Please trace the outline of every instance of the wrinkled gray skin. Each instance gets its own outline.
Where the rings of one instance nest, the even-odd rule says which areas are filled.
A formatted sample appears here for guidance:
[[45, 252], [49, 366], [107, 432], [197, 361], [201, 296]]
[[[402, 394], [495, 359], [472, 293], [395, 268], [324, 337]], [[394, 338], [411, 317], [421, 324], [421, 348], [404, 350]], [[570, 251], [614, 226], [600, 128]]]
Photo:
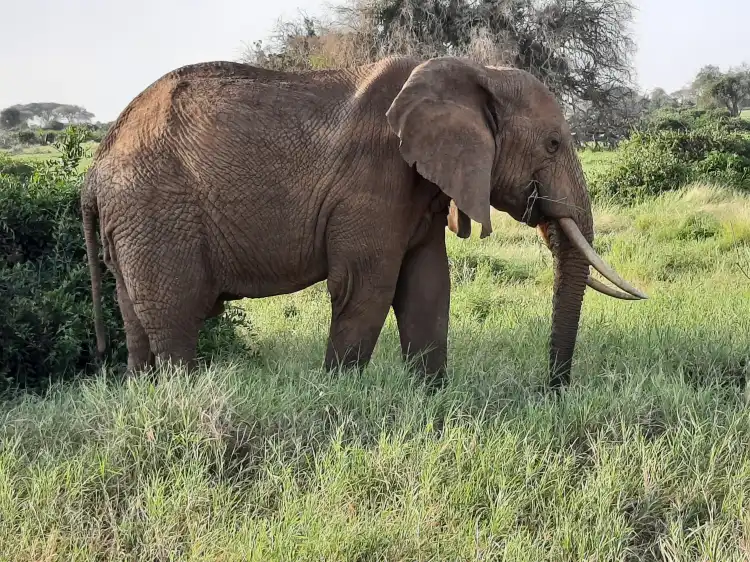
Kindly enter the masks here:
[[[205, 318], [221, 313], [224, 301], [245, 297], [257, 298], [294, 292], [326, 279], [333, 307], [325, 366], [366, 366], [390, 307], [395, 309], [404, 358], [418, 358], [417, 369], [436, 382], [445, 372], [450, 291], [449, 269], [445, 245], [445, 225], [462, 237], [470, 235], [470, 218], [482, 225], [482, 237], [491, 234], [490, 205], [531, 226], [540, 226], [554, 256], [555, 272], [550, 358], [552, 386], [568, 381], [589, 265], [570, 244], [553, 219], [570, 216], [590, 243], [593, 238], [592, 214], [582, 171], [562, 110], [548, 89], [524, 70], [482, 67], [461, 59], [443, 58], [423, 62], [408, 58], [392, 58], [351, 71], [323, 71], [304, 74], [281, 73], [228, 62], [198, 64], [180, 68], [159, 79], [130, 103], [102, 142], [86, 180], [81, 200], [92, 281], [99, 352], [105, 351], [95, 224], [98, 215], [105, 262], [116, 278], [118, 300], [127, 332], [128, 368], [134, 371], [153, 364], [155, 358], [194, 364], [199, 330]], [[451, 199], [456, 207], [447, 220]], [[530, 198], [535, 188], [536, 179], [539, 198]]]

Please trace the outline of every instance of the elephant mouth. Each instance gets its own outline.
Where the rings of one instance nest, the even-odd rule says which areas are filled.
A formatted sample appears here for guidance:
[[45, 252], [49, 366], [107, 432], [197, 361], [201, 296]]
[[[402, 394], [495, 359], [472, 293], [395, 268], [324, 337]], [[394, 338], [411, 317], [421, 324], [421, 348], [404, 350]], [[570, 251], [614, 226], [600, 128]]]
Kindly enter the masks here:
[[524, 191], [526, 192], [525, 201], [525, 208], [523, 214], [518, 220], [535, 229], [539, 225], [546, 222], [546, 220], [541, 209], [541, 200], [539, 190], [540, 185], [536, 180], [532, 180]]
[[520, 221], [531, 227], [535, 228], [540, 225], [546, 223], [546, 219], [543, 214], [540, 207], [539, 200], [535, 198], [533, 199], [529, 198], [529, 203], [526, 208]]

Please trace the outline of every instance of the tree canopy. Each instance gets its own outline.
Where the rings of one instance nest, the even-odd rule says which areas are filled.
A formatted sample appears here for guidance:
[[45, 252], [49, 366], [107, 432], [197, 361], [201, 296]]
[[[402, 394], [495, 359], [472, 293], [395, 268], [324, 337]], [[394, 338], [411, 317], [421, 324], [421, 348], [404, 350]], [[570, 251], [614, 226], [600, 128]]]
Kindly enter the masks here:
[[0, 111], [0, 126], [4, 129], [10, 129], [16, 127], [22, 123], [21, 113], [20, 110], [14, 107], [9, 107]]
[[29, 121], [35, 121], [42, 127], [46, 127], [55, 121], [70, 124], [90, 123], [94, 115], [81, 106], [69, 104], [63, 104], [56, 102], [35, 102], [26, 104], [19, 104], [6, 108], [0, 112], [0, 124], [5, 128], [12, 128]]
[[631, 60], [634, 44], [628, 29], [633, 10], [631, 0], [349, 0], [346, 4], [334, 5], [328, 22], [304, 16], [296, 21], [282, 22], [270, 47], [257, 42], [246, 54], [243, 60], [272, 68], [300, 70], [343, 67], [370, 62], [392, 54], [409, 54], [424, 57], [447, 55], [466, 56], [484, 64], [516, 66], [532, 72], [550, 87], [567, 107], [572, 108], [582, 102], [603, 107], [615, 102], [623, 86], [630, 84]]
[[738, 116], [744, 108], [750, 107], [750, 65], [745, 63], [737, 67], [731, 68], [725, 73], [717, 65], [706, 65], [700, 69], [691, 83], [688, 86], [670, 95], [681, 104], [692, 105], [708, 109], [715, 108], [724, 108], [729, 111], [731, 116]]

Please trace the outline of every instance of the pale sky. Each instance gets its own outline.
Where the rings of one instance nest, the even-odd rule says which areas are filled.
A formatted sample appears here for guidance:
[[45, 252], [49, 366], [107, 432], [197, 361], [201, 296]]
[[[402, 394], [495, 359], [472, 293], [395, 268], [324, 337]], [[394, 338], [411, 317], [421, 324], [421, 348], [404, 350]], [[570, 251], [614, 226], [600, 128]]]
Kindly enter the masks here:
[[[321, 0], [3, 0], [3, 22], [0, 34], [0, 108], [19, 103], [50, 101], [82, 105], [103, 121], [113, 120], [132, 98], [161, 75], [181, 65], [208, 60], [237, 60], [246, 44], [267, 37], [279, 16], [292, 17], [301, 9], [312, 15], [320, 13], [324, 5]], [[647, 91], [659, 85], [669, 92], [683, 87], [704, 64], [715, 64], [724, 69], [750, 60], [750, 0], [635, 0], [639, 9], [634, 26], [634, 37], [639, 45], [635, 63], [639, 85]]]

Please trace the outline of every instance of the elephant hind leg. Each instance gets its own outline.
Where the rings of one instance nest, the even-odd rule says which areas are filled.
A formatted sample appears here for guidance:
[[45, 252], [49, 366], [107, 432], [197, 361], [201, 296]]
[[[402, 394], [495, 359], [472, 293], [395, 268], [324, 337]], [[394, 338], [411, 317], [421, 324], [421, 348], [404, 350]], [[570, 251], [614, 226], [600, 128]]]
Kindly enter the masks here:
[[142, 323], [150, 341], [150, 347], [159, 365], [167, 363], [181, 364], [191, 370], [195, 368], [199, 334], [203, 321], [208, 318], [215, 304], [215, 299], [205, 298], [197, 288], [199, 283], [193, 284], [185, 281], [171, 287], [166, 293], [162, 293], [155, 297], [140, 298], [135, 303], [135, 310]]
[[[159, 365], [169, 362], [182, 364], [191, 370], [195, 367], [199, 332], [203, 322], [215, 310], [218, 294], [212, 291], [208, 269], [203, 260], [200, 241], [171, 240], [168, 232], [161, 231], [158, 249], [146, 247], [137, 252], [124, 253], [126, 259], [119, 262], [124, 278], [127, 282], [134, 312], [148, 338], [150, 349]], [[163, 248], [172, 248], [171, 253], [164, 255]]]
[[116, 287], [118, 302], [125, 329], [128, 358], [127, 366], [129, 373], [133, 374], [154, 366], [155, 358], [151, 350], [148, 336], [136, 314], [132, 301], [128, 293], [123, 279], [119, 272], [115, 272]]
[[152, 349], [154, 350], [158, 365], [164, 365], [170, 363], [183, 366], [192, 371], [198, 363], [196, 358], [198, 338], [201, 322], [193, 318], [183, 317], [180, 322], [165, 323], [158, 327], [151, 330]]

